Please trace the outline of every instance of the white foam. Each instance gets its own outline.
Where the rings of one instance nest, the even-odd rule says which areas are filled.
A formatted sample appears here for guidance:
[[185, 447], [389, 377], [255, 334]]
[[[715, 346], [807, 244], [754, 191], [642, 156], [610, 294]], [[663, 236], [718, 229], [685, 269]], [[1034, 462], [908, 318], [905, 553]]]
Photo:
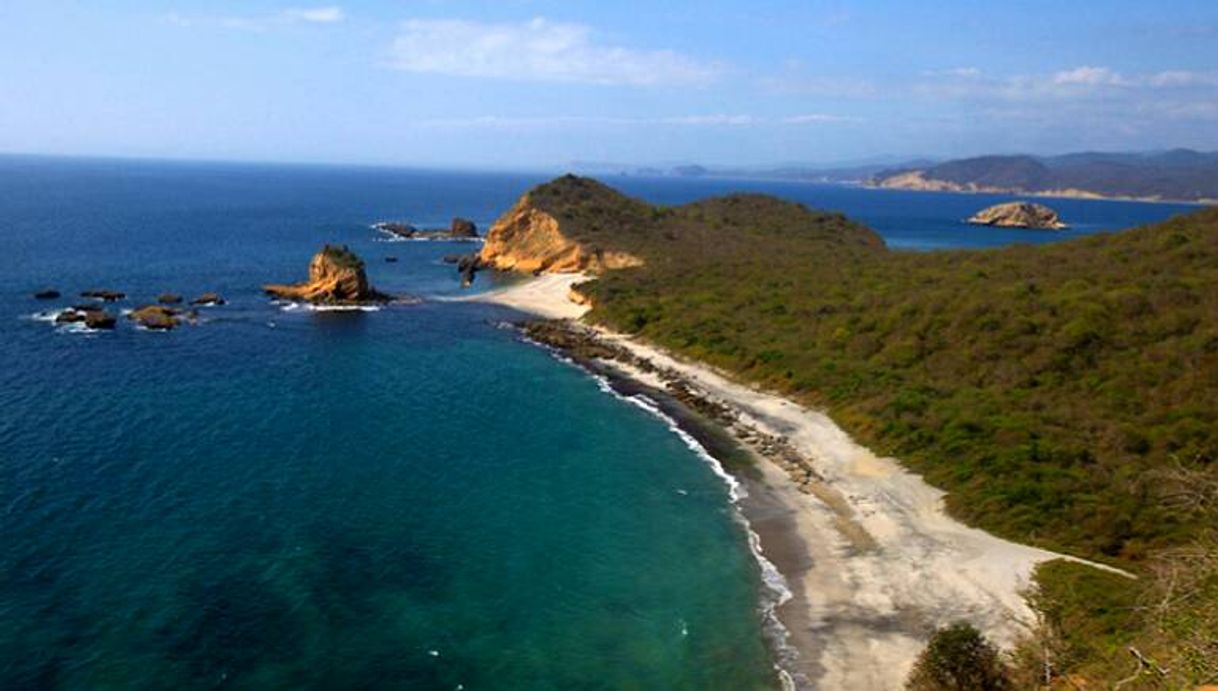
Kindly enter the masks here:
[[356, 311], [365, 312], [375, 312], [380, 311], [384, 308], [379, 305], [317, 305], [306, 303], [278, 300], [273, 300], [272, 304], [280, 307], [280, 310], [284, 312], [291, 312], [299, 310], [303, 310], [315, 312], [352, 312]]
[[102, 333], [110, 329], [95, 329], [87, 326], [84, 321], [68, 322], [57, 322], [58, 315], [71, 311], [69, 307], [64, 309], [52, 310], [38, 312], [22, 317], [32, 320], [52, 324], [56, 332], [72, 334], [93, 334]]

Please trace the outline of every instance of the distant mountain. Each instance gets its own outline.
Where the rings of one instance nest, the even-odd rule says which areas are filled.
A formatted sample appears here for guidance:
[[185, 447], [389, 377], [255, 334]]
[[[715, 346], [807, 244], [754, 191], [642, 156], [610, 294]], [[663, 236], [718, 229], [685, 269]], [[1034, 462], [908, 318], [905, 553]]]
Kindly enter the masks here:
[[1160, 200], [1209, 201], [1218, 200], [1218, 152], [1203, 153], [1187, 149], [1175, 149], [1163, 152], [1133, 153], [1083, 152], [1051, 157], [1037, 157], [1025, 155], [996, 155], [954, 160], [928, 166], [905, 166], [875, 173], [868, 183], [877, 187], [936, 191], [997, 192], [1029, 195], [1134, 198]]
[[862, 184], [881, 172], [898, 169], [909, 169], [932, 166], [937, 162], [929, 159], [902, 160], [890, 158], [867, 160], [837, 164], [787, 163], [764, 166], [712, 166], [693, 163], [681, 163], [665, 165], [640, 165], [621, 163], [576, 160], [568, 164], [570, 170], [585, 174], [604, 175], [634, 175], [648, 177], [702, 177], [717, 178], [795, 180], [813, 182], [846, 183]]

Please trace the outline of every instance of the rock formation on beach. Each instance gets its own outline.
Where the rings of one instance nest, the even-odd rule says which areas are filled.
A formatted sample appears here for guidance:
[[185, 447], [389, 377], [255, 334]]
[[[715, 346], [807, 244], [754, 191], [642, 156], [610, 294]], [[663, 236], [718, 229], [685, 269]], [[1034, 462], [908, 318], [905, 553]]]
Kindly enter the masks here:
[[344, 245], [327, 245], [312, 257], [309, 267], [309, 278], [306, 282], [294, 284], [266, 284], [263, 289], [267, 294], [282, 299], [320, 304], [347, 304], [382, 303], [391, 300], [391, 296], [378, 292], [369, 285], [364, 268], [364, 262]]
[[1003, 227], [1058, 230], [1068, 228], [1067, 224], [1063, 223], [1056, 212], [1043, 205], [1027, 202], [1011, 202], [991, 206], [977, 213], [968, 219], [969, 224]]

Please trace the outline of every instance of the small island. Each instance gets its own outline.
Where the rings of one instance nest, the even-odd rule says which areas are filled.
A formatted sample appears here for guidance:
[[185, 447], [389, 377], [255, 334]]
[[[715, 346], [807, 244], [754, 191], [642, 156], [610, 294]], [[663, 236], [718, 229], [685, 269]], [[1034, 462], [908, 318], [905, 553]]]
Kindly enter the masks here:
[[263, 288], [267, 294], [281, 299], [327, 305], [357, 305], [388, 302], [394, 298], [372, 288], [367, 280], [364, 262], [344, 245], [332, 245], [326, 244], [309, 262], [309, 279], [305, 282], [294, 284], [266, 284]]
[[969, 218], [967, 222], [974, 225], [1031, 229], [1060, 230], [1070, 227], [1061, 221], [1057, 212], [1043, 205], [1027, 202], [1009, 202], [988, 207]]
[[396, 239], [427, 240], [449, 240], [464, 241], [477, 240], [479, 237], [476, 224], [472, 221], [461, 217], [454, 217], [449, 228], [429, 229], [420, 229], [408, 223], [402, 222], [377, 222], [372, 227]]

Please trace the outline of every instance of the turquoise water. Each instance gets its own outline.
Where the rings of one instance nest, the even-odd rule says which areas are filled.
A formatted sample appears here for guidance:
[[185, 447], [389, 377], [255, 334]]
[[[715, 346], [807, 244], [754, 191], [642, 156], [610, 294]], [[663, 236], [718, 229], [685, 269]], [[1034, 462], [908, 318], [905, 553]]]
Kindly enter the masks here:
[[[0, 159], [0, 545], [0, 688], [748, 689], [774, 686], [761, 609], [762, 583], [722, 480], [661, 420], [602, 391], [595, 380], [498, 326], [514, 314], [492, 306], [434, 301], [364, 313], [284, 311], [258, 294], [260, 283], [302, 278], [310, 256], [322, 242], [345, 242], [367, 260], [372, 281], [381, 289], [430, 296], [459, 294], [458, 278], [438, 258], [470, 246], [439, 242], [385, 243], [366, 227], [375, 220], [401, 218], [429, 226], [463, 214], [484, 226], [541, 176], [360, 169], [13, 159]], [[203, 324], [170, 332], [67, 332], [30, 315], [80, 300], [68, 296], [89, 287], [125, 290], [129, 307], [167, 290], [191, 295], [217, 289], [231, 304], [206, 310]], [[666, 204], [714, 191], [716, 183], [629, 180], [628, 191]], [[777, 185], [772, 191], [853, 204], [866, 191]], [[1108, 203], [1101, 212], [1140, 222], [1171, 213], [1171, 207]], [[920, 229], [945, 243], [959, 231], [952, 207]], [[30, 293], [49, 285], [66, 293], [60, 301], [36, 302]]]

